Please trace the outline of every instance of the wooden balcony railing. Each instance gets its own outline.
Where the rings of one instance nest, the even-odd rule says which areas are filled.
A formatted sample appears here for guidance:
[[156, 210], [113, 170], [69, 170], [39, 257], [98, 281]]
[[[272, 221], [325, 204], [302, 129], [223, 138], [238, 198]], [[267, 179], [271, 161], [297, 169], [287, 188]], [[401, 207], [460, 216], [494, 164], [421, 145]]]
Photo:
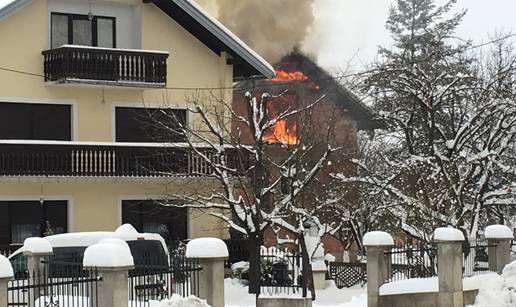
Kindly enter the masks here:
[[[87, 177], [143, 177], [208, 176], [212, 174], [213, 170], [207, 162], [198, 156], [185, 144], [161, 144], [101, 143], [92, 143], [41, 141], [28, 142], [16, 141], [0, 141], [0, 176], [64, 176]], [[199, 150], [206, 155], [215, 158], [213, 149], [199, 145]]]
[[132, 50], [65, 45], [55, 49], [47, 50], [42, 52], [44, 59], [44, 74], [46, 82], [65, 83], [81, 83], [131, 87], [156, 88], [165, 87], [167, 78], [167, 68], [166, 61], [169, 54], [165, 52], [138, 50]]

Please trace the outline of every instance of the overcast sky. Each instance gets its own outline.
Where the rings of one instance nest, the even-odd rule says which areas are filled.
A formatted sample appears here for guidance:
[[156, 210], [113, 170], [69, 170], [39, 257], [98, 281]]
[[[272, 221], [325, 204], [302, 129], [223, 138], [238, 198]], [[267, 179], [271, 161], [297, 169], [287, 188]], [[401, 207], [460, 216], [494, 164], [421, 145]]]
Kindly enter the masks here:
[[[359, 66], [360, 62], [368, 62], [373, 58], [376, 51], [376, 45], [389, 45], [389, 36], [384, 27], [389, 7], [394, 0], [316, 0], [315, 11], [316, 21], [310, 34], [305, 41], [305, 48], [317, 55], [320, 63], [327, 68], [344, 69], [348, 61], [355, 56], [354, 64]], [[473, 40], [478, 43], [489, 40], [489, 33], [496, 31], [511, 31], [516, 32], [516, 0], [458, 0], [458, 8], [468, 8], [468, 13], [458, 31], [459, 36]], [[1, 7], [12, 0], [0, 0]]]

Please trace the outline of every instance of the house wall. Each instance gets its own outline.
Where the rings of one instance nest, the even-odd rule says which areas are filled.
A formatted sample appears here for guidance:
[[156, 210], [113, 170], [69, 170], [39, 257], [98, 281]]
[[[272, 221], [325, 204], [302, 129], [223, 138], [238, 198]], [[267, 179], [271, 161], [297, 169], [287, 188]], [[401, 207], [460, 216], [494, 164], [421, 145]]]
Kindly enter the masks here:
[[[200, 100], [208, 106], [214, 106], [217, 99], [231, 99], [231, 90], [207, 92], [203, 91], [164, 89], [128, 89], [111, 87], [45, 84], [42, 77], [0, 70], [0, 101], [51, 103], [66, 103], [72, 105], [73, 113], [74, 141], [114, 141], [114, 106], [121, 105], [160, 107], [169, 106], [186, 107], [189, 101]], [[232, 66], [227, 64], [225, 55], [217, 55], [152, 4], [144, 4], [140, 1], [93, 1], [92, 12], [97, 13], [95, 8], [101, 8], [107, 15], [117, 14], [123, 24], [117, 24], [117, 32], [126, 31], [117, 35], [119, 47], [140, 47], [149, 50], [169, 51], [170, 55], [167, 64], [167, 87], [173, 88], [196, 87], [231, 87], [233, 76]], [[151, 180], [138, 180], [130, 181], [123, 178], [105, 178], [97, 182], [88, 179], [74, 178], [70, 181], [51, 178], [0, 178], [0, 199], [14, 197], [18, 198], [39, 196], [43, 185], [43, 195], [63, 195], [73, 200], [73, 208], [70, 219], [70, 229], [74, 231], [113, 229], [119, 225], [119, 198], [134, 195], [159, 195], [208, 186], [197, 182], [181, 183], [180, 179], [163, 180], [157, 184]], [[43, 57], [40, 52], [49, 48], [49, 12], [57, 8], [68, 11], [86, 13], [87, 1], [37, 0], [18, 12], [0, 21], [0, 67], [41, 75], [43, 74]], [[193, 237], [205, 235], [225, 236], [226, 230], [221, 223], [208, 215], [197, 211], [193, 215], [191, 223], [191, 233]], [[134, 30], [130, 27], [125, 30], [123, 25], [134, 22], [140, 27]], [[192, 125], [198, 124], [198, 118], [192, 117]]]

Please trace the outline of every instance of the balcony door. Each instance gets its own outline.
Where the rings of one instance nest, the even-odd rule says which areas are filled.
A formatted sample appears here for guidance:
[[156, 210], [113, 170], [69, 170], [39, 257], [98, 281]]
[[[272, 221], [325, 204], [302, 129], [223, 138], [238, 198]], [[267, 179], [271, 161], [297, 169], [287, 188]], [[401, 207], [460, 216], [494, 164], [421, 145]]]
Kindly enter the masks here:
[[51, 13], [51, 43], [52, 49], [59, 47], [66, 44], [110, 48], [116, 48], [116, 17], [93, 16], [89, 19], [88, 15], [83, 15], [59, 13]]

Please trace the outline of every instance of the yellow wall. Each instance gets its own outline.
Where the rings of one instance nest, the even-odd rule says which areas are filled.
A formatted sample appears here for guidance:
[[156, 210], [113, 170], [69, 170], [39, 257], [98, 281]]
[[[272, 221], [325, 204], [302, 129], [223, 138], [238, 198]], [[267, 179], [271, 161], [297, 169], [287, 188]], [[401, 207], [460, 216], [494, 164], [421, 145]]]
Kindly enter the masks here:
[[[128, 104], [153, 106], [174, 105], [183, 106], [195, 96], [207, 104], [214, 103], [216, 99], [231, 100], [231, 91], [196, 91], [153, 89], [149, 90], [116, 88], [103, 88], [99, 86], [55, 85], [45, 84], [42, 77], [13, 73], [0, 70], [0, 100], [14, 101], [71, 103], [76, 116], [75, 121], [77, 141], [113, 141], [113, 113], [115, 105]], [[119, 197], [133, 195], [161, 195], [170, 191], [188, 188], [173, 180], [167, 183], [155, 184], [147, 182], [128, 182], [118, 178], [104, 179], [100, 182], [77, 178], [72, 182], [55, 183], [53, 179], [37, 179], [37, 183], [24, 180], [20, 182], [8, 182], [0, 179], [0, 198], [39, 195], [43, 183], [45, 195], [63, 195], [72, 198], [73, 206], [71, 225], [74, 231], [105, 229], [114, 229], [118, 224], [119, 209], [117, 209]], [[171, 54], [168, 60], [167, 87], [230, 87], [232, 83], [232, 67], [226, 64], [225, 56], [217, 55], [155, 6], [137, 1], [141, 7], [141, 37], [142, 49], [167, 51]], [[0, 22], [0, 67], [43, 75], [43, 58], [40, 52], [49, 48], [49, 21], [47, 0], [37, 0], [23, 9]], [[198, 212], [193, 222], [193, 235], [223, 234], [222, 224], [206, 217], [198, 217]]]

